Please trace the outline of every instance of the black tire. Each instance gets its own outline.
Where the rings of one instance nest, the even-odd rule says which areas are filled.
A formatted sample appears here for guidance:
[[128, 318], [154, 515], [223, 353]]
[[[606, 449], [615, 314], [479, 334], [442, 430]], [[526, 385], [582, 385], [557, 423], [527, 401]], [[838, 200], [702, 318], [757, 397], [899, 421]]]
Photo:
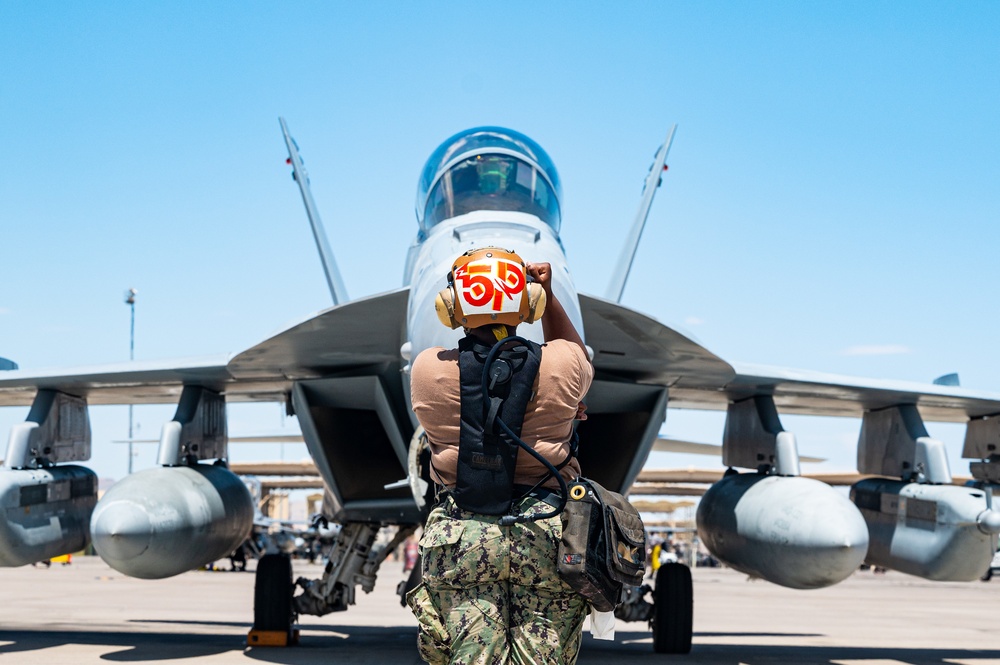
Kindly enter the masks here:
[[293, 583], [292, 578], [292, 567], [290, 557], [285, 554], [267, 554], [259, 560], [256, 571], [254, 598], [254, 630], [263, 631], [279, 631], [290, 635], [294, 618], [292, 606]]
[[693, 589], [691, 571], [687, 566], [679, 563], [668, 563], [660, 566], [656, 578], [656, 584], [654, 592], [654, 613], [652, 623], [654, 652], [658, 653], [675, 654], [686, 654], [691, 652], [693, 625]]

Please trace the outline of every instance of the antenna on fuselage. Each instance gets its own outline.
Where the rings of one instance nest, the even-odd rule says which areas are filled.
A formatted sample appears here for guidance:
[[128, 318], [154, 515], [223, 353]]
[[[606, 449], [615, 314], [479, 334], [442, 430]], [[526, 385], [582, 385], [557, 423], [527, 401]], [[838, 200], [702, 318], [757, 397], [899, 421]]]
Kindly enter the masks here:
[[666, 170], [665, 162], [671, 146], [677, 126], [673, 124], [665, 141], [657, 151], [645, 181], [640, 206], [621, 253], [605, 295], [606, 299], [616, 302], [620, 302], [655, 193], [661, 182], [662, 172]]
[[279, 116], [279, 120], [289, 155], [287, 162], [293, 167], [293, 178], [298, 184], [310, 223], [334, 305], [339, 305], [347, 302], [348, 296], [318, 212], [309, 187], [309, 178], [299, 154], [298, 147], [290, 135], [284, 118]]

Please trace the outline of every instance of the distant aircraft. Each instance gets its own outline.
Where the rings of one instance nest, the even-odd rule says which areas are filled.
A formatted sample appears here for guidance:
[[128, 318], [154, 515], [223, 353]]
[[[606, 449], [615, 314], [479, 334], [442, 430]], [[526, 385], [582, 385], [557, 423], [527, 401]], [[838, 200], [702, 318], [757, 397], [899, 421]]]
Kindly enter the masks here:
[[[283, 553], [287, 555], [302, 555], [312, 561], [319, 555], [320, 551], [333, 542], [340, 528], [335, 524], [331, 525], [323, 516], [313, 516], [308, 527], [301, 521], [283, 520], [264, 514], [263, 506], [267, 499], [265, 493], [265, 483], [257, 476], [239, 473], [254, 503], [253, 527], [246, 541], [240, 545], [244, 554], [259, 559], [268, 554]], [[295, 483], [272, 482], [266, 483], [276, 488], [285, 486], [300, 487]]]
[[[281, 121], [290, 161], [309, 216], [335, 305], [242, 352], [198, 361], [145, 362], [43, 371], [14, 369], [0, 373], [0, 405], [32, 405], [27, 421], [13, 428], [0, 479], [7, 517], [0, 524], [0, 564], [14, 567], [82, 548], [92, 534], [95, 549], [109, 564], [126, 575], [157, 579], [190, 570], [232, 551], [250, 531], [254, 511], [247, 489], [227, 468], [226, 404], [241, 401], [281, 401], [294, 413], [327, 492], [324, 513], [341, 527], [322, 579], [292, 581], [288, 557], [264, 557], [257, 568], [255, 635], [290, 635], [294, 616], [345, 610], [355, 602], [356, 589], [372, 590], [382, 560], [423, 522], [427, 510], [429, 479], [409, 401], [408, 362], [423, 348], [455, 345], [460, 334], [441, 327], [432, 305], [454, 258], [471, 247], [498, 245], [554, 268], [554, 290], [593, 353], [596, 376], [586, 400], [589, 418], [579, 425], [581, 467], [590, 478], [623, 493], [637, 480], [669, 407], [727, 411], [721, 458], [729, 472], [705, 493], [697, 512], [699, 536], [717, 558], [740, 571], [792, 588], [816, 588], [838, 583], [866, 562], [934, 580], [974, 580], [985, 572], [996, 548], [1000, 513], [992, 509], [992, 483], [1000, 482], [1000, 393], [975, 392], [956, 386], [872, 380], [724, 361], [687, 336], [619, 303], [674, 134], [673, 127], [646, 176], [642, 200], [603, 298], [577, 293], [559, 235], [562, 220], [560, 179], [549, 157], [534, 140], [514, 131], [490, 126], [463, 131], [446, 140], [430, 156], [418, 182], [416, 235], [405, 259], [403, 288], [352, 300], [347, 296], [320, 221], [297, 147]], [[89, 404], [179, 403], [175, 417], [163, 426], [157, 465], [117, 482], [98, 503], [94, 474], [76, 463], [90, 458]], [[779, 413], [862, 417], [857, 471], [879, 477], [857, 482], [848, 499], [818, 480], [801, 477], [795, 436], [782, 428]], [[659, 568], [655, 591], [634, 589], [616, 613], [623, 620], [650, 621], [657, 652], [686, 653], [691, 646], [692, 592], [690, 570], [676, 563]], [[942, 443], [927, 436], [923, 419], [967, 423], [964, 457], [974, 460], [970, 487], [953, 486]], [[399, 525], [398, 537], [385, 548], [374, 547], [381, 525]], [[541, 326], [525, 326], [518, 332], [541, 342]]]

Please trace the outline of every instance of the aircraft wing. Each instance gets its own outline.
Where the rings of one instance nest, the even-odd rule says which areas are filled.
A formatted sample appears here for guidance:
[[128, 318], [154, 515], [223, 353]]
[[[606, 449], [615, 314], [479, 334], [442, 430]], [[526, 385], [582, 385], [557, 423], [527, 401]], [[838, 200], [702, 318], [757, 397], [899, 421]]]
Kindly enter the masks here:
[[197, 385], [225, 394], [227, 401], [283, 401], [295, 379], [315, 377], [329, 372], [398, 361], [404, 334], [408, 289], [400, 289], [327, 309], [291, 326], [261, 343], [234, 356], [226, 354], [201, 358], [133, 362], [46, 370], [16, 370], [0, 372], [0, 406], [30, 406], [38, 389], [51, 389], [86, 398], [89, 404], [176, 404], [185, 385]]
[[956, 386], [859, 377], [746, 363], [727, 363], [687, 336], [647, 316], [607, 300], [581, 295], [580, 299], [588, 345], [595, 351], [593, 361], [598, 377], [614, 377], [624, 381], [668, 386], [670, 407], [703, 410], [726, 410], [729, 403], [758, 395], [771, 395], [780, 414], [862, 417], [864, 412], [904, 404], [915, 404], [925, 420], [944, 422], [965, 422], [972, 418], [1000, 414], [1000, 392], [978, 391]]
[[286, 329], [261, 343], [236, 355], [226, 367], [238, 381], [287, 380], [310, 378], [354, 368], [400, 362], [400, 348], [406, 339], [406, 317], [409, 289], [403, 288], [335, 306]]
[[[916, 404], [925, 420], [955, 422], [1000, 413], [1000, 393], [970, 390], [962, 387], [857, 377], [753, 364], [725, 362], [685, 335], [639, 312], [599, 298], [581, 295], [580, 300], [588, 344], [594, 349], [594, 364], [599, 376], [620, 381], [669, 386], [669, 406], [693, 409], [725, 410], [729, 402], [760, 394], [771, 394], [780, 413], [861, 417], [865, 411], [906, 403]], [[55, 389], [87, 398], [89, 404], [175, 403], [184, 384], [196, 384], [225, 393], [228, 401], [271, 401], [283, 399], [293, 380], [354, 368], [398, 362], [400, 347], [404, 340], [408, 289], [404, 288], [336, 306], [309, 317], [241, 353], [179, 360], [123, 363], [48, 370], [13, 370], [0, 373], [0, 406], [30, 406], [37, 388]]]
[[925, 420], [943, 422], [964, 422], [976, 418], [1000, 413], [1000, 392], [977, 391], [959, 387], [904, 381], [866, 378], [753, 364], [732, 363], [736, 373], [731, 381], [714, 391], [691, 389], [681, 385], [670, 393], [670, 405], [679, 408], [725, 410], [728, 403], [756, 395], [772, 395], [779, 413], [788, 414], [861, 417], [865, 412], [903, 404], [914, 404]]
[[598, 374], [638, 383], [664, 385], [673, 388], [684, 386], [696, 390], [716, 390], [732, 381], [736, 374], [733, 367], [710, 352], [695, 341], [648, 316], [610, 301], [581, 294], [580, 302], [587, 344], [594, 350], [593, 364]]
[[30, 406], [38, 389], [52, 389], [87, 398], [89, 404], [164, 403], [176, 402], [184, 384], [197, 384], [220, 392], [232, 379], [226, 368], [229, 356], [225, 355], [211, 357], [148, 362], [135, 362], [39, 370], [17, 370], [0, 373], [0, 406]]

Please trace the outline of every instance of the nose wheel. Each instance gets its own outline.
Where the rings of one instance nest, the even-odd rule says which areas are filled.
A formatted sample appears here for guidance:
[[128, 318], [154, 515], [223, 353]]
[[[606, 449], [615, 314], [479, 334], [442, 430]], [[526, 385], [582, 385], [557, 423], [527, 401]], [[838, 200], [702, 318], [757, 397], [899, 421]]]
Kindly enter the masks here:
[[691, 650], [693, 627], [693, 588], [690, 568], [681, 563], [668, 563], [660, 566], [656, 578], [656, 585], [653, 593], [654, 599], [654, 610], [651, 622], [654, 648], [655, 653], [686, 654]]

